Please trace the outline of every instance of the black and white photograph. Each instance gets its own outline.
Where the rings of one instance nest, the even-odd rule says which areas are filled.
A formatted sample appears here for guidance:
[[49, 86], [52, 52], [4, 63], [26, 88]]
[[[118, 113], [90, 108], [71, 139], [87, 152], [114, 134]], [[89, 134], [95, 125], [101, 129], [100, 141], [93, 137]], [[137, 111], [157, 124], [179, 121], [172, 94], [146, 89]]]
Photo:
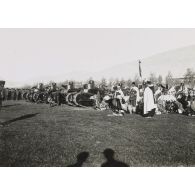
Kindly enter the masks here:
[[195, 165], [195, 29], [139, 28], [117, 28], [108, 29], [104, 28], [86, 29], [82, 28], [36, 29], [15, 28], [9, 29], [0, 29], [0, 82], [1, 86], [0, 107], [0, 166], [7, 167], [191, 167]]
[[4, 195], [105, 195], [194, 195], [195, 153], [195, 15], [194, 9], [195, 4], [193, 0], [91, 0], [0, 0], [0, 187], [0, 193]]

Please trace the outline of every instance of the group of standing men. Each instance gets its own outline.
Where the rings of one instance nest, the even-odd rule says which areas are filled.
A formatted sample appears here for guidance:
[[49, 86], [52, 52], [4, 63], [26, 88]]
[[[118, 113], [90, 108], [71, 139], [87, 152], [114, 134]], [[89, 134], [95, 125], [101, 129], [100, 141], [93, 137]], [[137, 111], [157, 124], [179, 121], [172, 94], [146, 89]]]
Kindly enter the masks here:
[[195, 89], [184, 87], [183, 82], [180, 86], [173, 86], [169, 89], [167, 84], [166, 87], [158, 83], [155, 87], [150, 81], [148, 81], [142, 83], [144, 84], [137, 87], [133, 81], [131, 88], [129, 89], [129, 93], [127, 93], [127, 88], [122, 90], [120, 86], [115, 87], [114, 98], [116, 101], [119, 115], [124, 115], [124, 110], [128, 112], [132, 110], [133, 111], [129, 113], [135, 113], [143, 115], [144, 117], [151, 118], [156, 114], [169, 113], [175, 113], [182, 114], [190, 116], [195, 116]]
[[135, 113], [138, 106], [138, 103], [139, 105], [141, 101], [143, 106], [141, 115], [142, 114], [145, 117], [150, 118], [154, 116], [155, 112], [155, 107], [156, 109], [154, 98], [154, 87], [150, 81], [145, 82], [142, 89], [139, 89], [136, 85], [134, 81], [128, 93], [122, 91], [120, 84], [114, 87], [114, 93], [113, 97], [116, 102], [117, 111], [116, 115], [124, 115], [124, 110], [129, 111], [130, 113], [134, 112]]

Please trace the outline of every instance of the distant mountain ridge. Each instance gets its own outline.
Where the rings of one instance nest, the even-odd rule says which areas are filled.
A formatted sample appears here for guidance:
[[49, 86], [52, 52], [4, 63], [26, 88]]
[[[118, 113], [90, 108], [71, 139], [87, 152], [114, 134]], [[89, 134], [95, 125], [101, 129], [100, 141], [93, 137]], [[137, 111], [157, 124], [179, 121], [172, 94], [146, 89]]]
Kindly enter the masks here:
[[[184, 73], [185, 73], [187, 68], [194, 68], [195, 70], [195, 45], [191, 45], [191, 46], [184, 47], [156, 54], [146, 58], [142, 59], [140, 59], [142, 63], [141, 64], [142, 74], [143, 78], [148, 78], [150, 74], [151, 73], [155, 73], [157, 77], [160, 73], [164, 78], [170, 70], [171, 71], [174, 77], [183, 77]], [[82, 72], [73, 72], [65, 74], [63, 78], [68, 79], [82, 80], [86, 80], [91, 77], [96, 80], [101, 80], [103, 77], [107, 79], [111, 78], [126, 79], [130, 79], [128, 78], [134, 79], [135, 75], [139, 75], [139, 69], [138, 60], [136, 61], [128, 62], [123, 64], [119, 64], [105, 69], [101, 71], [95, 72], [90, 72], [86, 73]], [[59, 80], [59, 77], [56, 77], [56, 80]]]
[[[149, 77], [150, 73], [154, 73], [158, 76], [160, 74], [164, 77], [167, 75], [168, 71], [171, 71], [174, 77], [183, 77], [184, 74], [187, 68], [195, 68], [195, 45], [191, 45], [191, 46], [181, 48], [160, 53], [147, 58], [141, 59], [141, 65], [143, 78], [145, 78]], [[133, 79], [136, 74], [139, 74], [139, 71], [138, 60], [132, 62], [114, 66], [112, 67], [96, 73], [94, 76], [95, 79], [99, 79], [103, 77], [108, 78], [122, 78], [126, 79], [131, 78]]]
[[[155, 76], [161, 75], [164, 77], [167, 75], [168, 71], [171, 71], [174, 77], [183, 77], [184, 73], [185, 73], [187, 68], [195, 68], [195, 44], [190, 46], [184, 47], [156, 54], [146, 58], [140, 59], [142, 63], [141, 64], [143, 78], [148, 78], [151, 72], [157, 75]], [[25, 84], [30, 84], [40, 82], [50, 82], [48, 81], [62, 82], [66, 80], [70, 80], [72, 79], [78, 81], [84, 81], [92, 77], [95, 80], [101, 80], [103, 77], [107, 79], [111, 78], [126, 79], [130, 79], [128, 78], [134, 79], [135, 75], [139, 73], [138, 59], [137, 61], [128, 62], [123, 64], [116, 65], [101, 71], [95, 72], [75, 71], [58, 75], [54, 75], [45, 77], [37, 78], [32, 78], [30, 83], [28, 80]], [[22, 86], [20, 82], [8, 81], [7, 85], [15, 87], [16, 86]]]

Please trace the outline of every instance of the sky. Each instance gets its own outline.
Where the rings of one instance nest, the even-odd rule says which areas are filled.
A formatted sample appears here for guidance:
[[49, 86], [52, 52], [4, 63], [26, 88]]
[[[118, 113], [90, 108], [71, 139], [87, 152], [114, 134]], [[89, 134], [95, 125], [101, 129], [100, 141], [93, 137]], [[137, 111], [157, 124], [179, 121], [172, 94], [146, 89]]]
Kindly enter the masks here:
[[75, 72], [97, 72], [115, 65], [129, 62], [140, 59], [145, 58], [158, 53], [195, 44], [195, 29], [0, 29], [0, 79], [24, 83], [26, 83], [41, 77], [48, 77], [52, 75], [61, 75]]

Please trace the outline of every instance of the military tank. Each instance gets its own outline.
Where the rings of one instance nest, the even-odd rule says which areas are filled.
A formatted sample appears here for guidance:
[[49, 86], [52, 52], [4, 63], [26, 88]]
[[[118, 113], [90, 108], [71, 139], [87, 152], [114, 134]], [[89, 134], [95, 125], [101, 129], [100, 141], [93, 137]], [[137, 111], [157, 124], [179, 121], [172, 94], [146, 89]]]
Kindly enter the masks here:
[[73, 98], [73, 94], [74, 95], [80, 91], [80, 89], [76, 89], [74, 83], [75, 82], [70, 82], [66, 85], [62, 85], [63, 89], [62, 88], [60, 95], [61, 93], [61, 99], [62, 103], [69, 104], [67, 105], [74, 106]]
[[94, 100], [90, 98], [94, 95], [97, 94], [97, 93], [99, 89], [95, 87], [95, 84], [93, 80], [91, 80], [86, 84], [79, 88], [75, 88], [74, 83], [69, 83], [69, 88], [66, 97], [66, 103], [71, 106], [84, 107], [90, 107], [94, 106]]

